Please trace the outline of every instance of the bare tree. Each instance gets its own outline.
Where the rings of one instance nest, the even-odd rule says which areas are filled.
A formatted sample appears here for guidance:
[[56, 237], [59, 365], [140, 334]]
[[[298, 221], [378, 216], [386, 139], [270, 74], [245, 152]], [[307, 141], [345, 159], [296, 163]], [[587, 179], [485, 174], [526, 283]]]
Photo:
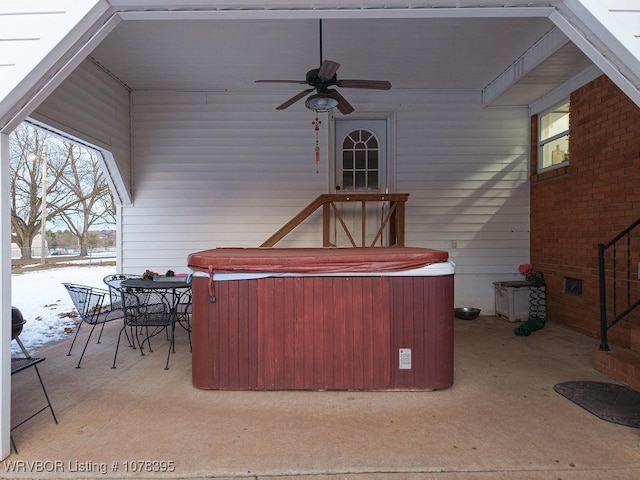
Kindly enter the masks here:
[[114, 206], [113, 198], [103, 174], [96, 152], [71, 142], [62, 142], [66, 153], [66, 161], [63, 166], [64, 170], [60, 176], [60, 182], [76, 198], [75, 202], [67, 204], [57, 212], [57, 217], [63, 221], [71, 232], [78, 238], [80, 249], [80, 255], [85, 256], [90, 239], [90, 230], [96, 226], [113, 223], [114, 219]]
[[[10, 136], [10, 152], [11, 174], [10, 182], [11, 208], [11, 219], [14, 238], [21, 250], [23, 260], [32, 258], [31, 246], [34, 238], [42, 230], [42, 201], [46, 201], [46, 214], [44, 222], [58, 215], [60, 209], [76, 202], [70, 192], [62, 188], [60, 174], [64, 169], [65, 158], [60, 156], [53, 135], [22, 123]], [[43, 171], [47, 172], [45, 182], [42, 177]], [[53, 168], [43, 168], [45, 163]]]
[[[86, 255], [90, 229], [100, 225], [113, 224], [115, 220], [115, 205], [102, 171], [96, 152], [48, 132], [23, 123], [11, 135], [10, 141], [11, 159], [11, 205], [14, 239], [21, 250], [23, 260], [32, 258], [31, 247], [33, 240], [42, 229], [43, 201], [45, 201], [46, 222], [62, 222], [78, 240], [81, 255]], [[43, 182], [43, 171], [47, 173]]]

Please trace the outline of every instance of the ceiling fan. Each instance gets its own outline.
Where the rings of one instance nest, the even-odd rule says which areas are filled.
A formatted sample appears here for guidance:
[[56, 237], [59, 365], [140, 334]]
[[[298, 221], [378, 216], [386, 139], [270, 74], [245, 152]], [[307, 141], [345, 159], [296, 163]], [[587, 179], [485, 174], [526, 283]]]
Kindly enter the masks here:
[[343, 114], [348, 114], [354, 111], [353, 106], [333, 87], [384, 90], [388, 90], [392, 87], [390, 81], [376, 80], [360, 80], [346, 79], [338, 80], [336, 73], [341, 64], [330, 60], [323, 60], [322, 51], [322, 20], [320, 19], [319, 33], [320, 45], [320, 67], [307, 72], [305, 80], [256, 80], [255, 83], [282, 83], [305, 84], [311, 87], [302, 91], [275, 108], [279, 110], [284, 110], [312, 92], [317, 92], [308, 97], [305, 103], [306, 107], [317, 112], [327, 112], [336, 107]]

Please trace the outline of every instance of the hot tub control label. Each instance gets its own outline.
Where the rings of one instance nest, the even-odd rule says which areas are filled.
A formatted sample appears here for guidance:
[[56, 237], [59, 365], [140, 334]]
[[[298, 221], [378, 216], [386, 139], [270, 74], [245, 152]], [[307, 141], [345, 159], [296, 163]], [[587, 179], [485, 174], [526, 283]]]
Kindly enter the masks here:
[[407, 348], [400, 348], [399, 351], [399, 369], [411, 369], [411, 349]]

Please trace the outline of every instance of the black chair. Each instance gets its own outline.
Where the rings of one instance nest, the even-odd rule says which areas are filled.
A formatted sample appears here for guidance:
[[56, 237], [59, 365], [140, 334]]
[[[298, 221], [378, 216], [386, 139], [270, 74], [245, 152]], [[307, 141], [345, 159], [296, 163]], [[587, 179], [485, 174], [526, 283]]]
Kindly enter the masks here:
[[189, 344], [191, 350], [191, 325], [192, 303], [192, 291], [193, 290], [189, 289], [180, 294], [177, 304], [176, 308], [177, 320], [178, 324], [186, 330], [188, 334]]
[[[125, 317], [124, 325], [120, 331], [112, 368], [116, 368], [117, 356], [122, 333], [129, 327], [137, 332], [133, 337], [137, 340], [141, 355], [144, 355], [144, 343], [147, 343], [149, 351], [152, 352], [151, 343], [151, 338], [164, 331], [168, 332], [169, 346], [165, 367], [165, 371], [169, 369], [170, 354], [175, 351], [174, 344], [175, 324], [178, 319], [177, 313], [172, 295], [166, 292], [150, 289], [126, 288], [121, 288], [122, 303]], [[139, 331], [147, 332], [145, 339], [140, 343]]]
[[102, 327], [98, 339], [97, 343], [101, 343], [100, 342], [105, 323], [115, 320], [122, 319], [123, 317], [121, 310], [111, 310], [110, 305], [105, 303], [105, 299], [108, 298], [109, 293], [107, 290], [99, 289], [94, 287], [69, 283], [63, 283], [68, 292], [75, 307], [81, 319], [81, 323], [78, 326], [67, 356], [70, 356], [75, 343], [81, 328], [84, 323], [91, 325], [91, 330], [87, 339], [78, 363], [76, 368], [80, 368], [81, 363], [95, 328], [99, 325]]
[[103, 278], [103, 282], [108, 286], [110, 304], [113, 311], [122, 311], [122, 317], [124, 317], [124, 312], [122, 306], [121, 287], [121, 283], [123, 280], [135, 278], [140, 278], [140, 275], [134, 274], [111, 274]]
[[[54, 411], [43, 381], [40, 373], [38, 369], [38, 364], [44, 361], [45, 357], [32, 357], [27, 350], [19, 337], [25, 323], [24, 319], [19, 309], [12, 307], [12, 340], [16, 341], [22, 351], [24, 357], [12, 357], [11, 362], [11, 375], [13, 375], [33, 367], [36, 373], [46, 400], [46, 404], [34, 413], [22, 420], [16, 425], [11, 427], [11, 432], [33, 418], [40, 413], [49, 409], [56, 424], [59, 424]], [[11, 445], [16, 453], [18, 452], [12, 433], [10, 439]]]
[[[135, 278], [140, 278], [140, 275], [136, 274], [124, 274], [112, 274], [104, 277], [103, 282], [107, 285], [109, 293], [110, 307], [113, 312], [120, 312], [123, 319], [124, 319], [124, 310], [122, 306], [121, 287], [121, 283], [123, 280]], [[133, 342], [126, 331], [125, 332], [130, 347], [135, 348], [135, 342]], [[133, 331], [131, 331], [133, 337]]]

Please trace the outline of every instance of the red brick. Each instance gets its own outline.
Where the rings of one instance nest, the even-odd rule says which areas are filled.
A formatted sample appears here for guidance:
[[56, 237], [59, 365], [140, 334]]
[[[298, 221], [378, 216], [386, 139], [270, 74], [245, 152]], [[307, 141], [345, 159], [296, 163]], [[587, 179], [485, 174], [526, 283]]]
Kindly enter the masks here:
[[[531, 216], [531, 260], [533, 265], [543, 271], [547, 284], [548, 318], [597, 337], [599, 333], [599, 293], [597, 255], [597, 245], [608, 241], [640, 217], [640, 136], [640, 109], [604, 75], [571, 94], [570, 143], [570, 165], [550, 172], [537, 172], [537, 149], [535, 143], [537, 136], [537, 118], [533, 117], [531, 123]], [[630, 344], [629, 328], [640, 327], [640, 311], [624, 325], [614, 325], [609, 341], [628, 348]], [[583, 279], [583, 296], [577, 297], [562, 292], [563, 276]], [[632, 259], [632, 270], [637, 269], [637, 257], [640, 247], [636, 243], [635, 255]], [[633, 302], [640, 296], [635, 285]]]
[[634, 328], [630, 330], [630, 348], [631, 350], [640, 352], [640, 328]]

